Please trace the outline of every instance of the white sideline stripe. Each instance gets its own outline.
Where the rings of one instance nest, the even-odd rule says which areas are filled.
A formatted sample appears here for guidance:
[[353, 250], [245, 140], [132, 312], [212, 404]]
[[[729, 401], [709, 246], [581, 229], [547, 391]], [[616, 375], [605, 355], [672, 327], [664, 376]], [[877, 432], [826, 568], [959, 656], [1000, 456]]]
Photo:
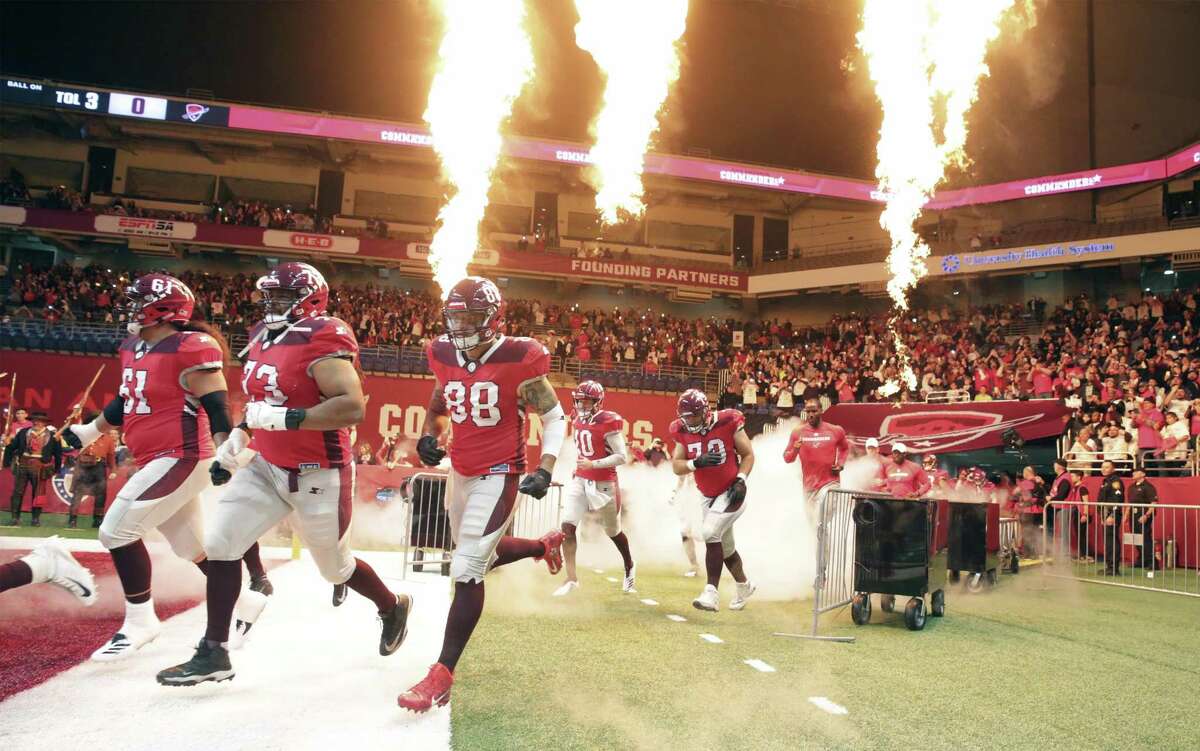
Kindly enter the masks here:
[[848, 715], [848, 709], [840, 705], [833, 702], [826, 697], [822, 696], [809, 697], [808, 701], [819, 708], [828, 713], [835, 715]]
[[668, 619], [675, 622], [686, 622], [687, 619], [685, 617], [675, 614], [669, 614], [665, 616]]
[[596, 569], [592, 569], [594, 573], [602, 575], [604, 573], [604, 569], [594, 568]]
[[617, 583], [618, 581], [619, 580], [613, 577], [606, 577], [607, 581], [613, 583]]
[[698, 635], [700, 638], [710, 643], [715, 644], [719, 644], [724, 643], [722, 639], [714, 634], [703, 633]]
[[743, 663], [761, 672], [768, 673], [776, 672], [776, 669], [760, 659], [755, 658], [745, 660]]
[[647, 598], [641, 600], [642, 603], [648, 606], [657, 606], [659, 603], [655, 600]]

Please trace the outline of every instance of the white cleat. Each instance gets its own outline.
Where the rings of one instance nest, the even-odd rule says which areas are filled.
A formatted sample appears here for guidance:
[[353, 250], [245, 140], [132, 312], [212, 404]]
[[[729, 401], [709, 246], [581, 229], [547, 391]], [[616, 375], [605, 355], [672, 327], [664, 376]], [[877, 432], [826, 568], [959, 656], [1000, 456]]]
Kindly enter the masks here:
[[103, 646], [92, 654], [91, 659], [95, 661], [108, 662], [123, 660], [131, 656], [137, 651], [157, 638], [161, 630], [160, 622], [156, 618], [151, 622], [134, 626], [127, 621], [113, 637]]
[[717, 588], [707, 584], [702, 594], [693, 601], [693, 605], [696, 609], [714, 612], [719, 611], [719, 596]]
[[562, 597], [568, 595], [580, 587], [578, 581], [568, 580], [553, 592], [553, 597]]
[[242, 648], [248, 639], [248, 632], [257, 621], [268, 603], [268, 596], [259, 592], [247, 589], [243, 590], [235, 606], [233, 627], [230, 631], [229, 649], [234, 650]]
[[44, 572], [42, 581], [56, 585], [71, 593], [85, 606], [93, 606], [97, 599], [97, 591], [92, 573], [79, 563], [63, 545], [60, 537], [54, 536], [47, 539], [26, 557], [36, 561], [29, 561], [32, 569]]
[[756, 587], [752, 582], [748, 581], [747, 582], [736, 585], [736, 593], [729, 605], [730, 610], [741, 610], [745, 608], [747, 600], [755, 593]]
[[682, 576], [686, 578], [694, 578], [698, 575], [698, 571], [695, 569], [691, 569], [683, 572]]
[[623, 593], [632, 593], [636, 594], [635, 584], [636, 570], [636, 563], [629, 570], [623, 579], [622, 590]]

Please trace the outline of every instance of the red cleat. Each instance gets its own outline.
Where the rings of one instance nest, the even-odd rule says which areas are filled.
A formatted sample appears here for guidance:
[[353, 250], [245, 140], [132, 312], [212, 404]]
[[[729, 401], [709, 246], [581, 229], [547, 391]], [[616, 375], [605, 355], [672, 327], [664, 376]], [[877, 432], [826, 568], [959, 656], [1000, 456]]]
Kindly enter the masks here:
[[560, 531], [555, 530], [544, 535], [538, 540], [545, 545], [545, 552], [540, 556], [536, 556], [534, 560], [545, 560], [548, 566], [551, 575], [555, 575], [559, 573], [563, 565], [563, 561], [561, 548], [565, 535]]
[[400, 707], [417, 713], [423, 713], [435, 706], [441, 707], [449, 702], [453, 679], [451, 671], [442, 664], [438, 663], [431, 667], [429, 672], [423, 680], [405, 692], [399, 695], [397, 702]]

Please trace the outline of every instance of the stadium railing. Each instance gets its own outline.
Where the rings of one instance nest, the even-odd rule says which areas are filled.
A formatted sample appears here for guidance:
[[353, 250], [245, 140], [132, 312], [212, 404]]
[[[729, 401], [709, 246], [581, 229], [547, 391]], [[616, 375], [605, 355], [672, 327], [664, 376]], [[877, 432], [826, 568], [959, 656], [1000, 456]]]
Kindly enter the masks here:
[[1085, 503], [1052, 501], [1044, 507], [1042, 528], [1043, 576], [1196, 597], [1200, 594], [1200, 505], [1173, 504]]
[[958, 403], [971, 401], [971, 396], [969, 391], [962, 389], [949, 389], [951, 390], [931, 391], [926, 394], [925, 401], [928, 403]]
[[719, 371], [692, 367], [661, 365], [655, 373], [647, 373], [641, 363], [610, 363], [603, 365], [597, 362], [567, 358], [563, 364], [562, 372], [579, 380], [596, 380], [607, 388], [675, 392], [690, 388], [700, 388], [710, 393], [718, 390], [720, 383]]

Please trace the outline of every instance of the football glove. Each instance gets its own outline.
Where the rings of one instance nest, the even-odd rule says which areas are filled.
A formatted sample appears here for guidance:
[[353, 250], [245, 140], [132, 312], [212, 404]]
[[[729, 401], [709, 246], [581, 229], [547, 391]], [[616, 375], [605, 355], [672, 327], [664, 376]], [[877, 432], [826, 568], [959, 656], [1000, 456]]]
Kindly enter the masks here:
[[700, 468], [720, 465], [724, 460], [724, 453], [710, 451], [702, 455], [693, 461], [695, 468]]
[[417, 452], [423, 464], [431, 467], [439, 465], [446, 456], [446, 451], [438, 446], [437, 439], [431, 435], [423, 435], [418, 441], [417, 448]]
[[221, 486], [230, 480], [232, 476], [231, 472], [223, 467], [219, 461], [213, 461], [209, 469], [211, 481], [214, 486]]
[[551, 482], [551, 474], [543, 468], [539, 468], [534, 472], [526, 476], [521, 482], [519, 486], [519, 491], [534, 498], [539, 499], [543, 498], [546, 494]]
[[734, 507], [741, 503], [745, 498], [747, 489], [745, 481], [739, 477], [734, 482], [727, 491], [728, 507]]

